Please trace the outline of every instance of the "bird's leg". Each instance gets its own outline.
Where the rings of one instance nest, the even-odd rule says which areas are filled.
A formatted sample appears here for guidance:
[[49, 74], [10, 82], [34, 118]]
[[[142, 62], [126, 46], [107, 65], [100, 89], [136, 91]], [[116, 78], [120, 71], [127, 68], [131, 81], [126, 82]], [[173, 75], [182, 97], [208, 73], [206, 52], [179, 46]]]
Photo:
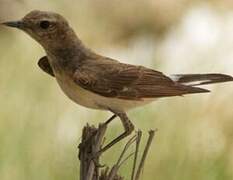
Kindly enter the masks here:
[[[95, 132], [86, 140], [79, 145], [79, 148], [82, 148], [83, 147], [90, 142], [94, 135], [95, 136], [97, 132], [98, 131]], [[107, 125], [111, 122], [113, 121], [111, 120], [113, 120], [118, 116], [114, 114], [115, 115], [112, 115], [107, 121], [106, 120], [104, 124]]]
[[115, 113], [114, 115], [112, 115], [107, 121], [106, 120], [104, 124], [107, 125], [114, 120], [117, 116]]
[[117, 115], [120, 119], [123, 125], [125, 132], [120, 135], [116, 138], [114, 139], [108, 144], [101, 149], [99, 153], [103, 153], [104, 152], [120, 141], [126, 137], [131, 134], [134, 129], [134, 126], [129, 119], [126, 114], [127, 113], [122, 112], [118, 113], [115, 113], [115, 116], [113, 116], [107, 121], [105, 122], [107, 123], [111, 122]]

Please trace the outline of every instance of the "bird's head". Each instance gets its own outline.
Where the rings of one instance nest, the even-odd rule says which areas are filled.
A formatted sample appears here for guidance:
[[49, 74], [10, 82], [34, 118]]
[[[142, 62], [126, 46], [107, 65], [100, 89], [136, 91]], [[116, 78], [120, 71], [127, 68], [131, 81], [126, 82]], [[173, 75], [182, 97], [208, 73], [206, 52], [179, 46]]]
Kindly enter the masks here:
[[29, 13], [24, 17], [20, 20], [16, 21], [12, 21], [1, 23], [4, 25], [11, 27], [17, 28], [24, 31], [37, 41], [43, 46], [46, 48], [50, 46], [61, 44], [65, 43], [66, 40], [71, 38], [75, 39], [75, 35], [73, 31], [69, 26], [68, 22], [60, 15], [56, 13], [43, 11], [34, 10]]

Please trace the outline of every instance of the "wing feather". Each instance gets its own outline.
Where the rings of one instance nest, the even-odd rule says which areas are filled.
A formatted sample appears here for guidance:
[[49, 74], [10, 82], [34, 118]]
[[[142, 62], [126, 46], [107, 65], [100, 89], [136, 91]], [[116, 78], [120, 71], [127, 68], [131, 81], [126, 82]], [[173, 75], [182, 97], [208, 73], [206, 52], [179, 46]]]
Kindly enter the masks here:
[[74, 74], [74, 79], [77, 84], [83, 88], [90, 91], [106, 97], [113, 97], [123, 99], [135, 100], [139, 100], [145, 98], [152, 98], [172, 96], [179, 96], [184, 94], [193, 93], [210, 92], [207, 90], [195, 87], [187, 86], [177, 83], [172, 80], [161, 72], [146, 68], [142, 66], [137, 66], [126, 64], [120, 63], [116, 61], [105, 61], [97, 61], [89, 63], [85, 63], [85, 65], [77, 69]]
[[47, 56], [43, 56], [45, 57], [40, 58], [38, 62], [38, 65], [43, 71], [52, 76], [55, 77], [54, 73], [50, 64], [49, 63]]

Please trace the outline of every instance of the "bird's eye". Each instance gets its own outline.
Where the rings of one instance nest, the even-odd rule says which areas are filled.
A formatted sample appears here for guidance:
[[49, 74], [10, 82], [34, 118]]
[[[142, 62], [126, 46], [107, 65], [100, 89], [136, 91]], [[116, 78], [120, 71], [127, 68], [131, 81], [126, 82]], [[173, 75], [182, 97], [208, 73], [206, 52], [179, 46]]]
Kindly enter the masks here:
[[51, 25], [49, 21], [41, 21], [40, 23], [40, 27], [43, 29], [48, 29], [50, 26]]

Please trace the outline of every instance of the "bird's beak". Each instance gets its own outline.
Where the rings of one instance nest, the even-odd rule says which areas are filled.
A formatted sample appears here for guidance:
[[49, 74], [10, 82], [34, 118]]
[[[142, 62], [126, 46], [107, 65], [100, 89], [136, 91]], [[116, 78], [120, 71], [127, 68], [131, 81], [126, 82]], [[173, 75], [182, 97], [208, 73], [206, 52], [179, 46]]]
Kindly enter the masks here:
[[19, 29], [23, 28], [24, 24], [21, 20], [19, 21], [11, 21], [2, 23], [2, 25], [3, 25], [15, 28], [19, 28]]

